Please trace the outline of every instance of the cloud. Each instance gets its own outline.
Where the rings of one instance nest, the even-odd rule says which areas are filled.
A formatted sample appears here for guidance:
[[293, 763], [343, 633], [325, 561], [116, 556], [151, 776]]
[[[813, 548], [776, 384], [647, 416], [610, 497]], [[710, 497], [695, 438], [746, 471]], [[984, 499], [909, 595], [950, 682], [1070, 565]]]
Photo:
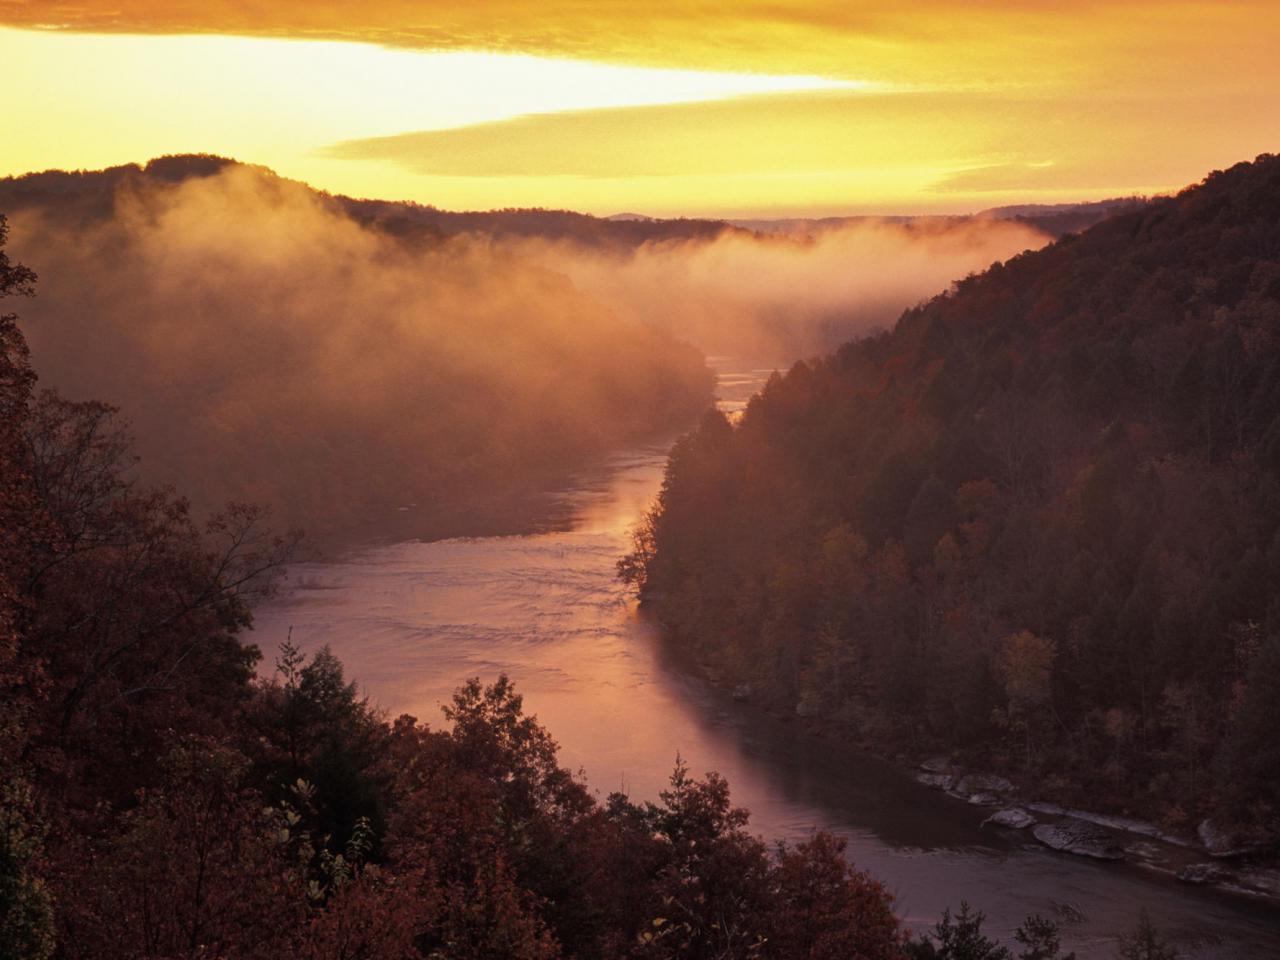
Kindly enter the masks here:
[[[620, 0], [444, 4], [438, 0], [195, 2], [0, 1], [0, 22], [144, 34], [110, 37], [0, 30], [0, 56], [11, 66], [11, 127], [25, 131], [0, 150], [0, 169], [19, 172], [57, 166], [96, 167], [169, 152], [207, 151], [242, 157], [337, 192], [471, 208], [515, 205], [698, 214], [950, 210], [1031, 199], [1052, 201], [1173, 188], [1280, 143], [1280, 116], [1272, 103], [1280, 82], [1280, 9], [1254, 0], [1157, 3], [1152, 0], [889, 4], [756, 0], [657, 5]], [[642, 77], [618, 77], [609, 97], [593, 98], [599, 79], [549, 82], [538, 96], [496, 61], [453, 73], [420, 50], [502, 50], [536, 55], [536, 63], [597, 69], [600, 63], [664, 66], [702, 73], [702, 81], [673, 93]], [[750, 97], [678, 108], [581, 109], [709, 98], [745, 88], [708, 85], [711, 70], [767, 75], [765, 86], [802, 77], [851, 80], [874, 85], [856, 93]], [[358, 40], [363, 43], [267, 42], [153, 35], [183, 32]], [[1063, 175], [1050, 181], [1033, 173], [1044, 162]]]
[[[746, 0], [733, 4], [704, 0], [661, 6], [637, 0], [584, 4], [575, 0], [550, 0], [538, 4], [509, 0], [459, 4], [450, 0], [287, 0], [250, 4], [234, 0], [8, 0], [0, 6], [0, 24], [62, 30], [148, 33], [215, 33], [296, 38], [354, 40], [425, 49], [483, 49], [657, 65], [864, 77], [894, 82], [998, 84], [1037, 82], [1067, 77], [1103, 84], [1136, 66], [1165, 72], [1180, 59], [1198, 64], [1201, 82], [1232, 74], [1231, 65], [1205, 55], [1210, 39], [1265, 56], [1267, 31], [1273, 41], [1277, 18], [1274, 5], [1260, 0], [1232, 0], [1213, 4], [1148, 0], [1060, 0], [1031, 4], [1014, 0], [982, 0], [962, 5], [940, 0], [908, 4], [841, 0]], [[1132, 61], [1134, 52], [1146, 52], [1142, 65]]]
[[1045, 194], [1058, 201], [1172, 189], [1198, 179], [1205, 171], [1256, 155], [1280, 143], [1280, 115], [1269, 107], [1271, 91], [1260, 87], [1246, 95], [1223, 97], [1201, 92], [1169, 102], [1159, 93], [1100, 101], [1090, 94], [1037, 97], [1008, 93], [963, 91], [924, 93], [831, 92], [744, 97], [719, 102], [540, 114], [473, 126], [348, 141], [328, 147], [320, 155], [336, 159], [386, 162], [416, 175], [444, 178], [665, 178], [666, 208], [679, 207], [671, 198], [688, 195], [687, 211], [733, 208], [733, 195], [775, 196], [794, 206], [807, 178], [816, 178], [811, 206], [833, 208], [872, 203], [889, 191], [951, 199], [974, 196], [972, 210], [987, 205], [982, 195], [995, 194], [1001, 201]]
[[328, 147], [321, 155], [338, 159], [387, 160], [424, 175], [479, 177], [524, 176], [678, 176], [810, 172], [842, 169], [852, 161], [892, 163], [902, 159], [905, 138], [924, 137], [932, 130], [935, 151], [961, 130], [948, 122], [946, 105], [938, 99], [904, 95], [820, 93], [745, 97], [707, 103], [557, 112], [451, 129], [348, 141]]

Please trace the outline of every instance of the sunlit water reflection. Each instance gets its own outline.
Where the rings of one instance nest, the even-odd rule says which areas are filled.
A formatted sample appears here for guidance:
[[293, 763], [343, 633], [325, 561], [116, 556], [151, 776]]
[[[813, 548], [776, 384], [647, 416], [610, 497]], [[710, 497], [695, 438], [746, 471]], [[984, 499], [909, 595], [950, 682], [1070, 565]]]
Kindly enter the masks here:
[[[561, 491], [551, 512], [565, 528], [532, 535], [404, 542], [367, 548], [336, 562], [301, 564], [290, 570], [290, 585], [275, 602], [257, 611], [256, 639], [268, 652], [289, 634], [307, 651], [329, 644], [364, 690], [391, 714], [407, 712], [434, 724], [456, 684], [473, 675], [490, 680], [503, 671], [515, 679], [527, 706], [559, 739], [563, 764], [581, 771], [600, 794], [621, 789], [637, 799], [655, 799], [679, 753], [697, 773], [715, 769], [728, 778], [738, 803], [751, 809], [753, 829], [769, 838], [802, 838], [817, 826], [848, 835], [854, 861], [885, 881], [898, 898], [898, 911], [917, 928], [965, 898], [987, 912], [991, 931], [1005, 938], [1027, 913], [1038, 912], [1064, 920], [1064, 940], [1084, 959], [1113, 956], [1115, 935], [1131, 927], [1141, 906], [1159, 926], [1191, 945], [1190, 957], [1248, 959], [1280, 956], [1280, 917], [1267, 906], [1190, 888], [1130, 865], [1101, 865], [1050, 852], [1024, 836], [979, 827], [988, 811], [927, 790], [890, 765], [813, 738], [794, 725], [764, 717], [672, 665], [613, 570], [634, 524], [659, 488], [667, 443], [622, 452]], [[720, 360], [722, 408], [735, 412], [769, 372]]]

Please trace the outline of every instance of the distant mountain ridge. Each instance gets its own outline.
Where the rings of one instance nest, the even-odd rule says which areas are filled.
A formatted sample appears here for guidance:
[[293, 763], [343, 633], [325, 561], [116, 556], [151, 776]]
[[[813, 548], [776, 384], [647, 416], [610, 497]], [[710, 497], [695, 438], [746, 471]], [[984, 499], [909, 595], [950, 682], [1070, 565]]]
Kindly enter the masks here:
[[[566, 210], [519, 208], [478, 211], [450, 211], [408, 201], [371, 200], [324, 194], [355, 218], [389, 233], [410, 237], [443, 237], [472, 232], [519, 237], [570, 239], [596, 247], [632, 248], [648, 242], [672, 239], [707, 239], [739, 229], [762, 234], [800, 236], [872, 222], [935, 224], [982, 218], [1018, 220], [1056, 237], [1083, 229], [1121, 209], [1145, 203], [1141, 197], [1066, 204], [1028, 204], [993, 208], [972, 214], [855, 216], [807, 218], [659, 218], [627, 211], [604, 218]], [[243, 166], [260, 171], [263, 176], [277, 178], [271, 170], [224, 157], [195, 154], [160, 157], [143, 164], [128, 164], [91, 172], [51, 170], [0, 179], [0, 209], [18, 209], [31, 204], [61, 203], [76, 207], [85, 216], [107, 215], [115, 192], [122, 183], [169, 182], [212, 176], [231, 166]]]
[[[696, 238], [709, 239], [734, 228], [723, 221], [699, 219], [656, 219], [638, 216], [602, 218], [566, 210], [530, 209], [503, 209], [484, 211], [449, 211], [412, 202], [360, 199], [314, 191], [355, 220], [389, 234], [416, 240], [440, 239], [466, 233], [484, 233], [500, 236], [569, 239], [587, 246], [626, 249], [657, 240]], [[265, 179], [294, 184], [267, 168], [211, 155], [180, 155], [157, 158], [145, 164], [128, 164], [97, 171], [47, 171], [0, 179], [0, 212], [20, 210], [32, 206], [56, 206], [81, 217], [99, 219], [111, 215], [116, 194], [122, 186], [173, 183], [213, 176], [235, 166], [253, 170]]]
[[971, 214], [943, 215], [863, 215], [819, 218], [731, 219], [726, 222], [734, 226], [760, 233], [804, 236], [866, 223], [886, 222], [910, 225], [933, 225], [962, 222], [975, 219], [1016, 220], [1038, 229], [1055, 238], [1084, 229], [1117, 212], [1137, 207], [1147, 202], [1146, 198], [1130, 197], [1091, 202], [1060, 204], [1029, 204], [991, 208]]

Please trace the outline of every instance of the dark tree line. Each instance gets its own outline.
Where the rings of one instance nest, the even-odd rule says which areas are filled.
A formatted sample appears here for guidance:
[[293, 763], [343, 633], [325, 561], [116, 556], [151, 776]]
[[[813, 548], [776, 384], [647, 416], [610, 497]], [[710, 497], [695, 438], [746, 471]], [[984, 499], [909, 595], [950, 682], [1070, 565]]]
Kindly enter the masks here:
[[1280, 158], [1265, 156], [1217, 174], [1178, 195], [1123, 212], [1087, 230], [958, 282], [950, 292], [904, 314], [894, 328], [772, 378], [736, 426], [714, 413], [673, 449], [659, 502], [637, 533], [635, 552], [620, 565], [680, 645], [734, 678], [885, 750], [949, 751], [1016, 773], [1068, 802], [1142, 812], [1184, 826], [1212, 813], [1273, 837], [1280, 826], [1280, 385]]
[[[498, 238], [524, 237], [573, 242], [604, 251], [627, 252], [648, 243], [675, 240], [708, 240], [736, 229], [724, 221], [697, 219], [609, 219], [567, 210], [525, 208], [478, 211], [449, 211], [412, 202], [357, 199], [334, 195], [332, 203], [360, 223], [418, 246], [436, 244], [450, 237], [480, 233]], [[32, 206], [52, 209], [83, 222], [112, 216], [120, 189], [145, 189], [152, 184], [175, 184], [215, 176], [229, 168], [247, 166], [229, 158], [203, 154], [163, 156], [142, 165], [132, 163], [91, 172], [52, 170], [15, 177], [0, 178], [0, 199], [10, 211]], [[268, 176], [266, 168], [253, 168]]]

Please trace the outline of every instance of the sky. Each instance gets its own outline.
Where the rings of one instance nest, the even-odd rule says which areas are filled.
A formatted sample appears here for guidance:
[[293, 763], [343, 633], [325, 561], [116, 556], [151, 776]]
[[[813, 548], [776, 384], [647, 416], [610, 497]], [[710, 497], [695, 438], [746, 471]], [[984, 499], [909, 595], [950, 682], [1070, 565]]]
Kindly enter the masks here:
[[966, 3], [760, 0], [658, 4], [618, 0], [475, 1], [437, 0], [280, 0], [0, 0], [0, 46], [7, 119], [0, 141], [0, 176], [46, 169], [95, 169], [175, 153], [204, 152], [233, 157], [334, 192], [470, 210], [533, 206], [665, 216], [747, 217], [972, 211], [1008, 203], [1077, 201], [1175, 190], [1220, 167], [1280, 149], [1280, 5], [1271, 0], [1164, 2], [1141, 0], [971, 0]]

